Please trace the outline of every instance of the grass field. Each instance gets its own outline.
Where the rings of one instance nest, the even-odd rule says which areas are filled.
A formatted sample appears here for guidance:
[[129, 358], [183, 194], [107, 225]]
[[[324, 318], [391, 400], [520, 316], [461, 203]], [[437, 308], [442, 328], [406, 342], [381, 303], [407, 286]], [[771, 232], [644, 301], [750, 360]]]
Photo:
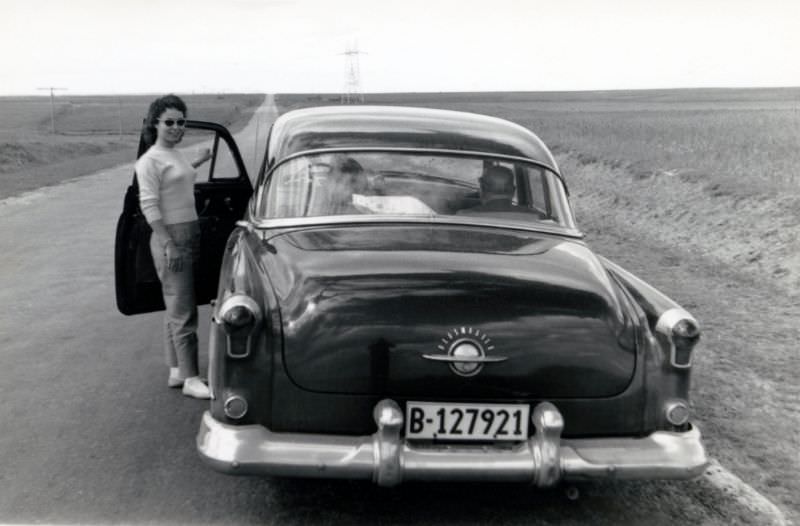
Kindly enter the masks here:
[[[660, 243], [698, 253], [767, 279], [793, 294], [800, 293], [800, 96], [800, 88], [572, 92], [424, 93], [367, 94], [366, 103], [455, 109], [507, 118], [536, 132], [554, 152], [568, 182], [580, 224], [587, 232], [611, 226], [622, 232], [647, 233]], [[50, 97], [0, 97], [0, 199], [134, 159], [141, 121], [152, 96], [102, 97], [72, 97], [63, 95], [56, 98], [55, 114], [56, 134], [51, 133]], [[192, 118], [217, 121], [235, 128], [244, 125], [263, 98], [261, 94], [229, 95], [185, 95]], [[288, 94], [275, 97], [280, 110], [339, 103], [339, 94]]]
[[[502, 117], [534, 130], [556, 152], [573, 152], [588, 162], [601, 161], [625, 166], [641, 175], [669, 173], [688, 179], [702, 179], [708, 183], [726, 185], [726, 191], [743, 190], [748, 194], [754, 182], [782, 192], [788, 184], [800, 185], [800, 98], [800, 89], [661, 90], [594, 92], [500, 93], [370, 94], [365, 103], [447, 108]], [[277, 98], [281, 109], [317, 105], [338, 100], [337, 96], [301, 95], [284, 95]]]
[[[154, 96], [150, 95], [117, 97], [111, 96], [76, 96], [60, 95], [51, 107], [50, 97], [0, 97], [0, 199], [134, 159], [142, 121]], [[189, 116], [196, 119], [215, 121], [234, 127], [245, 124], [254, 110], [263, 100], [263, 95], [249, 94], [227, 94], [223, 95], [182, 95], [189, 108]], [[53, 134], [53, 120], [56, 128]]]
[[[714, 89], [538, 93], [493, 93], [367, 94], [365, 103], [430, 107], [468, 111], [507, 119], [533, 130], [554, 152], [570, 188], [580, 225], [586, 231], [612, 227], [623, 233], [646, 234], [666, 246], [703, 255], [766, 280], [793, 294], [800, 294], [800, 88]], [[277, 96], [279, 110], [338, 103], [337, 95], [295, 94]]]

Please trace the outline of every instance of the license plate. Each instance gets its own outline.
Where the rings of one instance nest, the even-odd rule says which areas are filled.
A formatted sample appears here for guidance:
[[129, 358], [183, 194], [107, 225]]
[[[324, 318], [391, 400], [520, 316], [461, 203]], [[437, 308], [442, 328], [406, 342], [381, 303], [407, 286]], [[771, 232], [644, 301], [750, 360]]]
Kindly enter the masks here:
[[408, 402], [406, 408], [406, 419], [405, 434], [408, 439], [464, 440], [489, 441], [502, 440], [515, 441], [528, 439], [529, 406], [524, 404], [476, 404], [421, 402]]

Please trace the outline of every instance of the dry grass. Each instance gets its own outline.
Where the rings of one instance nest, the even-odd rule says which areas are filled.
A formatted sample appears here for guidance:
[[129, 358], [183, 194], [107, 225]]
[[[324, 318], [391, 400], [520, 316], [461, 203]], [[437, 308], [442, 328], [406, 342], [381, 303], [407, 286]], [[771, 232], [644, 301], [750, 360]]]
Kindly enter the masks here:
[[[383, 94], [369, 95], [367, 103], [446, 108], [490, 115], [512, 120], [536, 132], [555, 153], [573, 193], [573, 202], [580, 220], [584, 209], [592, 209], [592, 220], [603, 221], [599, 225], [582, 224], [586, 228], [614, 225], [649, 234], [665, 245], [705, 254], [710, 260], [750, 272], [794, 294], [800, 292], [800, 152], [800, 88], [784, 89], [668, 90], [620, 92], [546, 93]], [[277, 98], [281, 110], [330, 103], [330, 96], [284, 95]]]
[[557, 113], [532, 110], [516, 112], [515, 119], [533, 128], [542, 130], [543, 140], [561, 148], [615, 163], [622, 163], [640, 175], [667, 173], [697, 181], [728, 186], [731, 192], [752, 191], [758, 186], [767, 191], [781, 191], [800, 182], [800, 148], [800, 116], [791, 108], [730, 108], [690, 110], [679, 107], [672, 109], [647, 110], [643, 108], [604, 112], [570, 113]]
[[[536, 132], [555, 153], [565, 152], [580, 156], [583, 163], [602, 162], [625, 167], [639, 176], [663, 173], [705, 183], [725, 192], [751, 194], [755, 192], [784, 193], [788, 184], [796, 188], [800, 182], [800, 89], [740, 89], [736, 90], [694, 90], [564, 93], [369, 94], [367, 103], [447, 108], [496, 116], [516, 122]], [[282, 109], [329, 103], [334, 96], [279, 96], [278, 102]]]
[[[52, 184], [134, 159], [142, 121], [153, 96], [63, 96], [56, 97], [55, 110], [56, 134], [52, 133], [50, 97], [0, 97], [0, 199]], [[250, 94], [242, 95], [184, 95], [192, 118], [217, 122], [233, 127], [243, 126], [263, 99], [262, 95]]]
[[[149, 104], [156, 96], [150, 95], [128, 96], [74, 96], [62, 95], [55, 98], [55, 122], [57, 135], [96, 134], [112, 135], [118, 134], [122, 123], [122, 134], [138, 134]], [[49, 97], [0, 97], [0, 140], [5, 141], [37, 135], [51, 135], [51, 102]], [[242, 112], [261, 103], [264, 96], [257, 94], [228, 94], [224, 95], [181, 95], [188, 105], [190, 118], [225, 123], [230, 123], [236, 120]]]

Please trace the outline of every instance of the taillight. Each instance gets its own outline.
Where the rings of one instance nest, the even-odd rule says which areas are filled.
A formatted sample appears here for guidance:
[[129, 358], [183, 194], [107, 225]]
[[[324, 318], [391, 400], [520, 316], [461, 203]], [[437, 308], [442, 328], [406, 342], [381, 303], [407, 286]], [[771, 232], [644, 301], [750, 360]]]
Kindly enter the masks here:
[[665, 416], [668, 422], [674, 426], [681, 427], [688, 423], [690, 415], [690, 411], [687, 403], [683, 400], [674, 400], [667, 403], [665, 407]]
[[222, 315], [223, 321], [231, 327], [237, 329], [253, 323], [254, 319], [253, 311], [248, 306], [242, 305], [235, 305]]
[[243, 294], [234, 294], [226, 299], [219, 309], [217, 318], [227, 335], [227, 355], [232, 358], [244, 358], [250, 354], [257, 338], [257, 331], [261, 324], [263, 317], [261, 310], [257, 302], [252, 298]]
[[238, 420], [244, 417], [248, 410], [248, 405], [246, 401], [243, 397], [236, 395], [232, 395], [227, 398], [224, 403], [223, 409], [226, 416], [231, 419]]
[[687, 368], [691, 367], [693, 349], [699, 341], [700, 333], [698, 322], [685, 310], [678, 308], [673, 308], [663, 313], [659, 318], [656, 325], [656, 329], [668, 342], [669, 349], [670, 365], [677, 368]]

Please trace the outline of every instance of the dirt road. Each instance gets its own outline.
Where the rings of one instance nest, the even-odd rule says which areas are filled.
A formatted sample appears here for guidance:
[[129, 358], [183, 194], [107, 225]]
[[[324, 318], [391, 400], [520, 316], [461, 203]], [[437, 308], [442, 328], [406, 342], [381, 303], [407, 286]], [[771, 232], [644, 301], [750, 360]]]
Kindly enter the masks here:
[[[167, 388], [161, 349], [161, 313], [123, 317], [114, 306], [113, 245], [115, 223], [131, 173], [130, 164], [0, 202], [0, 301], [5, 307], [0, 315], [0, 347], [4, 364], [0, 373], [0, 479], [0, 522], [29, 523], [365, 524], [664, 524], [780, 524], [783, 518], [770, 501], [780, 502], [784, 513], [791, 513], [797, 487], [796, 392], [785, 390], [797, 369], [790, 359], [797, 340], [797, 305], [788, 304], [775, 294], [764, 294], [760, 284], [732, 279], [724, 272], [670, 249], [653, 245], [642, 251], [640, 240], [621, 230], [589, 229], [593, 246], [686, 303], [704, 323], [707, 330], [696, 376], [695, 405], [712, 455], [749, 485], [740, 484], [734, 475], [708, 476], [686, 483], [610, 483], [581, 485], [582, 499], [567, 501], [561, 491], [537, 492], [528, 487], [455, 484], [418, 484], [387, 490], [360, 483], [228, 477], [205, 468], [194, 451], [194, 437], [204, 404]], [[255, 134], [262, 143], [275, 112], [270, 99], [237, 139], [250, 169], [259, 164]], [[205, 348], [209, 309], [202, 308], [201, 348]]]

